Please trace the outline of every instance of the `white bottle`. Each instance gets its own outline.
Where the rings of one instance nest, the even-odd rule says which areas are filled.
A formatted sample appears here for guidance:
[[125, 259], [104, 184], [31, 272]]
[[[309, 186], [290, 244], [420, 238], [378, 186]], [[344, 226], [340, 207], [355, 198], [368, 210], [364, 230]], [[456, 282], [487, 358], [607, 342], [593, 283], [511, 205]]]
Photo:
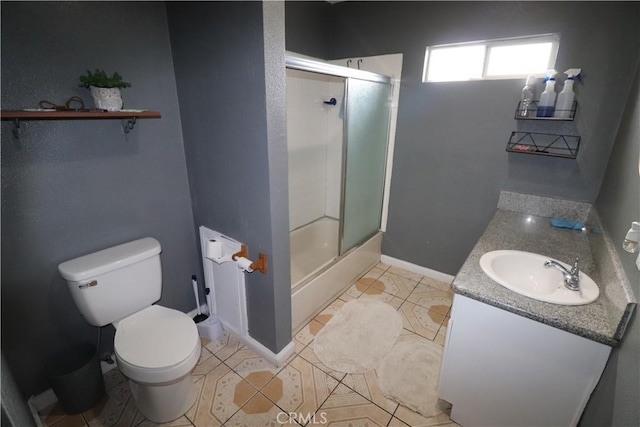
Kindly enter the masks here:
[[531, 113], [531, 109], [533, 105], [534, 93], [534, 76], [528, 76], [525, 85], [522, 90], [521, 95], [521, 99], [517, 115], [523, 118], [529, 117]]
[[565, 81], [563, 89], [558, 95], [554, 117], [567, 119], [572, 117], [573, 103], [575, 96], [573, 89], [574, 80], [580, 73], [582, 69], [570, 69], [565, 72], [567, 78]]
[[555, 76], [557, 72], [554, 70], [549, 70], [547, 73], [547, 79], [546, 83], [545, 88], [540, 97], [537, 110], [537, 117], [553, 117], [555, 101], [556, 100], [555, 83]]

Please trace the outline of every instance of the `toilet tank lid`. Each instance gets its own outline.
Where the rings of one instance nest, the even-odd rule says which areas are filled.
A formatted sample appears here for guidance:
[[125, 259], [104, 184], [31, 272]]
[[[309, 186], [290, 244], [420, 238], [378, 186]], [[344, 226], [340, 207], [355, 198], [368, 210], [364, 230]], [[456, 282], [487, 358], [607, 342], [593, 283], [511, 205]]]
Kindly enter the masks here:
[[82, 281], [131, 264], [145, 259], [160, 253], [161, 249], [160, 243], [154, 238], [148, 237], [119, 245], [86, 255], [61, 263], [58, 267], [59, 272], [63, 278], [69, 281]]

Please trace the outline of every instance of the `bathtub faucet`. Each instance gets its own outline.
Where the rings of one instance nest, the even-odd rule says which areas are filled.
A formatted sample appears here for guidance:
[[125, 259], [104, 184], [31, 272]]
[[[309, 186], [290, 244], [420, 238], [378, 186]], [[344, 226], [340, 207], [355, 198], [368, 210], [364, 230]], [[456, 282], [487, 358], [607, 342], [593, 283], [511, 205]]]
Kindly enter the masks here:
[[564, 280], [564, 284], [567, 289], [574, 291], [579, 291], [579, 259], [577, 256], [571, 271], [567, 270], [564, 266], [553, 260], [549, 260], [544, 263], [544, 267], [553, 267], [559, 270], [563, 273]]

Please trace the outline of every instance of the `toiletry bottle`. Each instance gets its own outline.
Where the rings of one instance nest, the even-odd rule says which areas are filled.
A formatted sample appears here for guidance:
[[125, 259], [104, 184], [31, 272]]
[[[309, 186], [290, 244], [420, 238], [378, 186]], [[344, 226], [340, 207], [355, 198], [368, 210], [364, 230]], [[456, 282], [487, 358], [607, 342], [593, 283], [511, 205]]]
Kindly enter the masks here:
[[573, 90], [574, 79], [581, 73], [581, 69], [577, 68], [575, 69], [570, 69], [566, 71], [567, 77], [564, 84], [563, 90], [558, 95], [554, 116], [557, 118], [564, 118], [566, 119], [571, 118], [575, 94]]
[[528, 76], [525, 85], [522, 90], [521, 95], [521, 99], [517, 115], [520, 117], [525, 118], [530, 116], [530, 110], [533, 104], [534, 92], [534, 76]]
[[537, 117], [553, 117], [554, 107], [556, 98], [555, 85], [555, 80], [556, 70], [548, 70], [546, 77], [546, 83], [545, 88], [540, 97], [537, 110]]
[[625, 251], [631, 253], [635, 253], [639, 251], [640, 233], [640, 222], [632, 222], [632, 226], [628, 231], [623, 242], [622, 246]]

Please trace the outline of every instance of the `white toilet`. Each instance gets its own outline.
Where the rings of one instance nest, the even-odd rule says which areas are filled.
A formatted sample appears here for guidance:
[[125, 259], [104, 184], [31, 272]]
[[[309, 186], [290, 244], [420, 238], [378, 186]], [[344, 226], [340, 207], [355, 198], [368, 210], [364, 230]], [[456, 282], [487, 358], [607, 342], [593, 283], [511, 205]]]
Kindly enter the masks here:
[[67, 282], [75, 304], [87, 322], [95, 326], [103, 326], [112, 323], [116, 329], [114, 344], [117, 364], [122, 374], [128, 378], [132, 396], [140, 412], [151, 421], [158, 423], [168, 422], [181, 416], [194, 404], [197, 395], [190, 373], [199, 359], [201, 347], [196, 325], [189, 316], [179, 311], [152, 304], [161, 298], [162, 278], [160, 256], [161, 248], [159, 242], [152, 238], [144, 238], [80, 257], [60, 264], [58, 268], [61, 275]]

